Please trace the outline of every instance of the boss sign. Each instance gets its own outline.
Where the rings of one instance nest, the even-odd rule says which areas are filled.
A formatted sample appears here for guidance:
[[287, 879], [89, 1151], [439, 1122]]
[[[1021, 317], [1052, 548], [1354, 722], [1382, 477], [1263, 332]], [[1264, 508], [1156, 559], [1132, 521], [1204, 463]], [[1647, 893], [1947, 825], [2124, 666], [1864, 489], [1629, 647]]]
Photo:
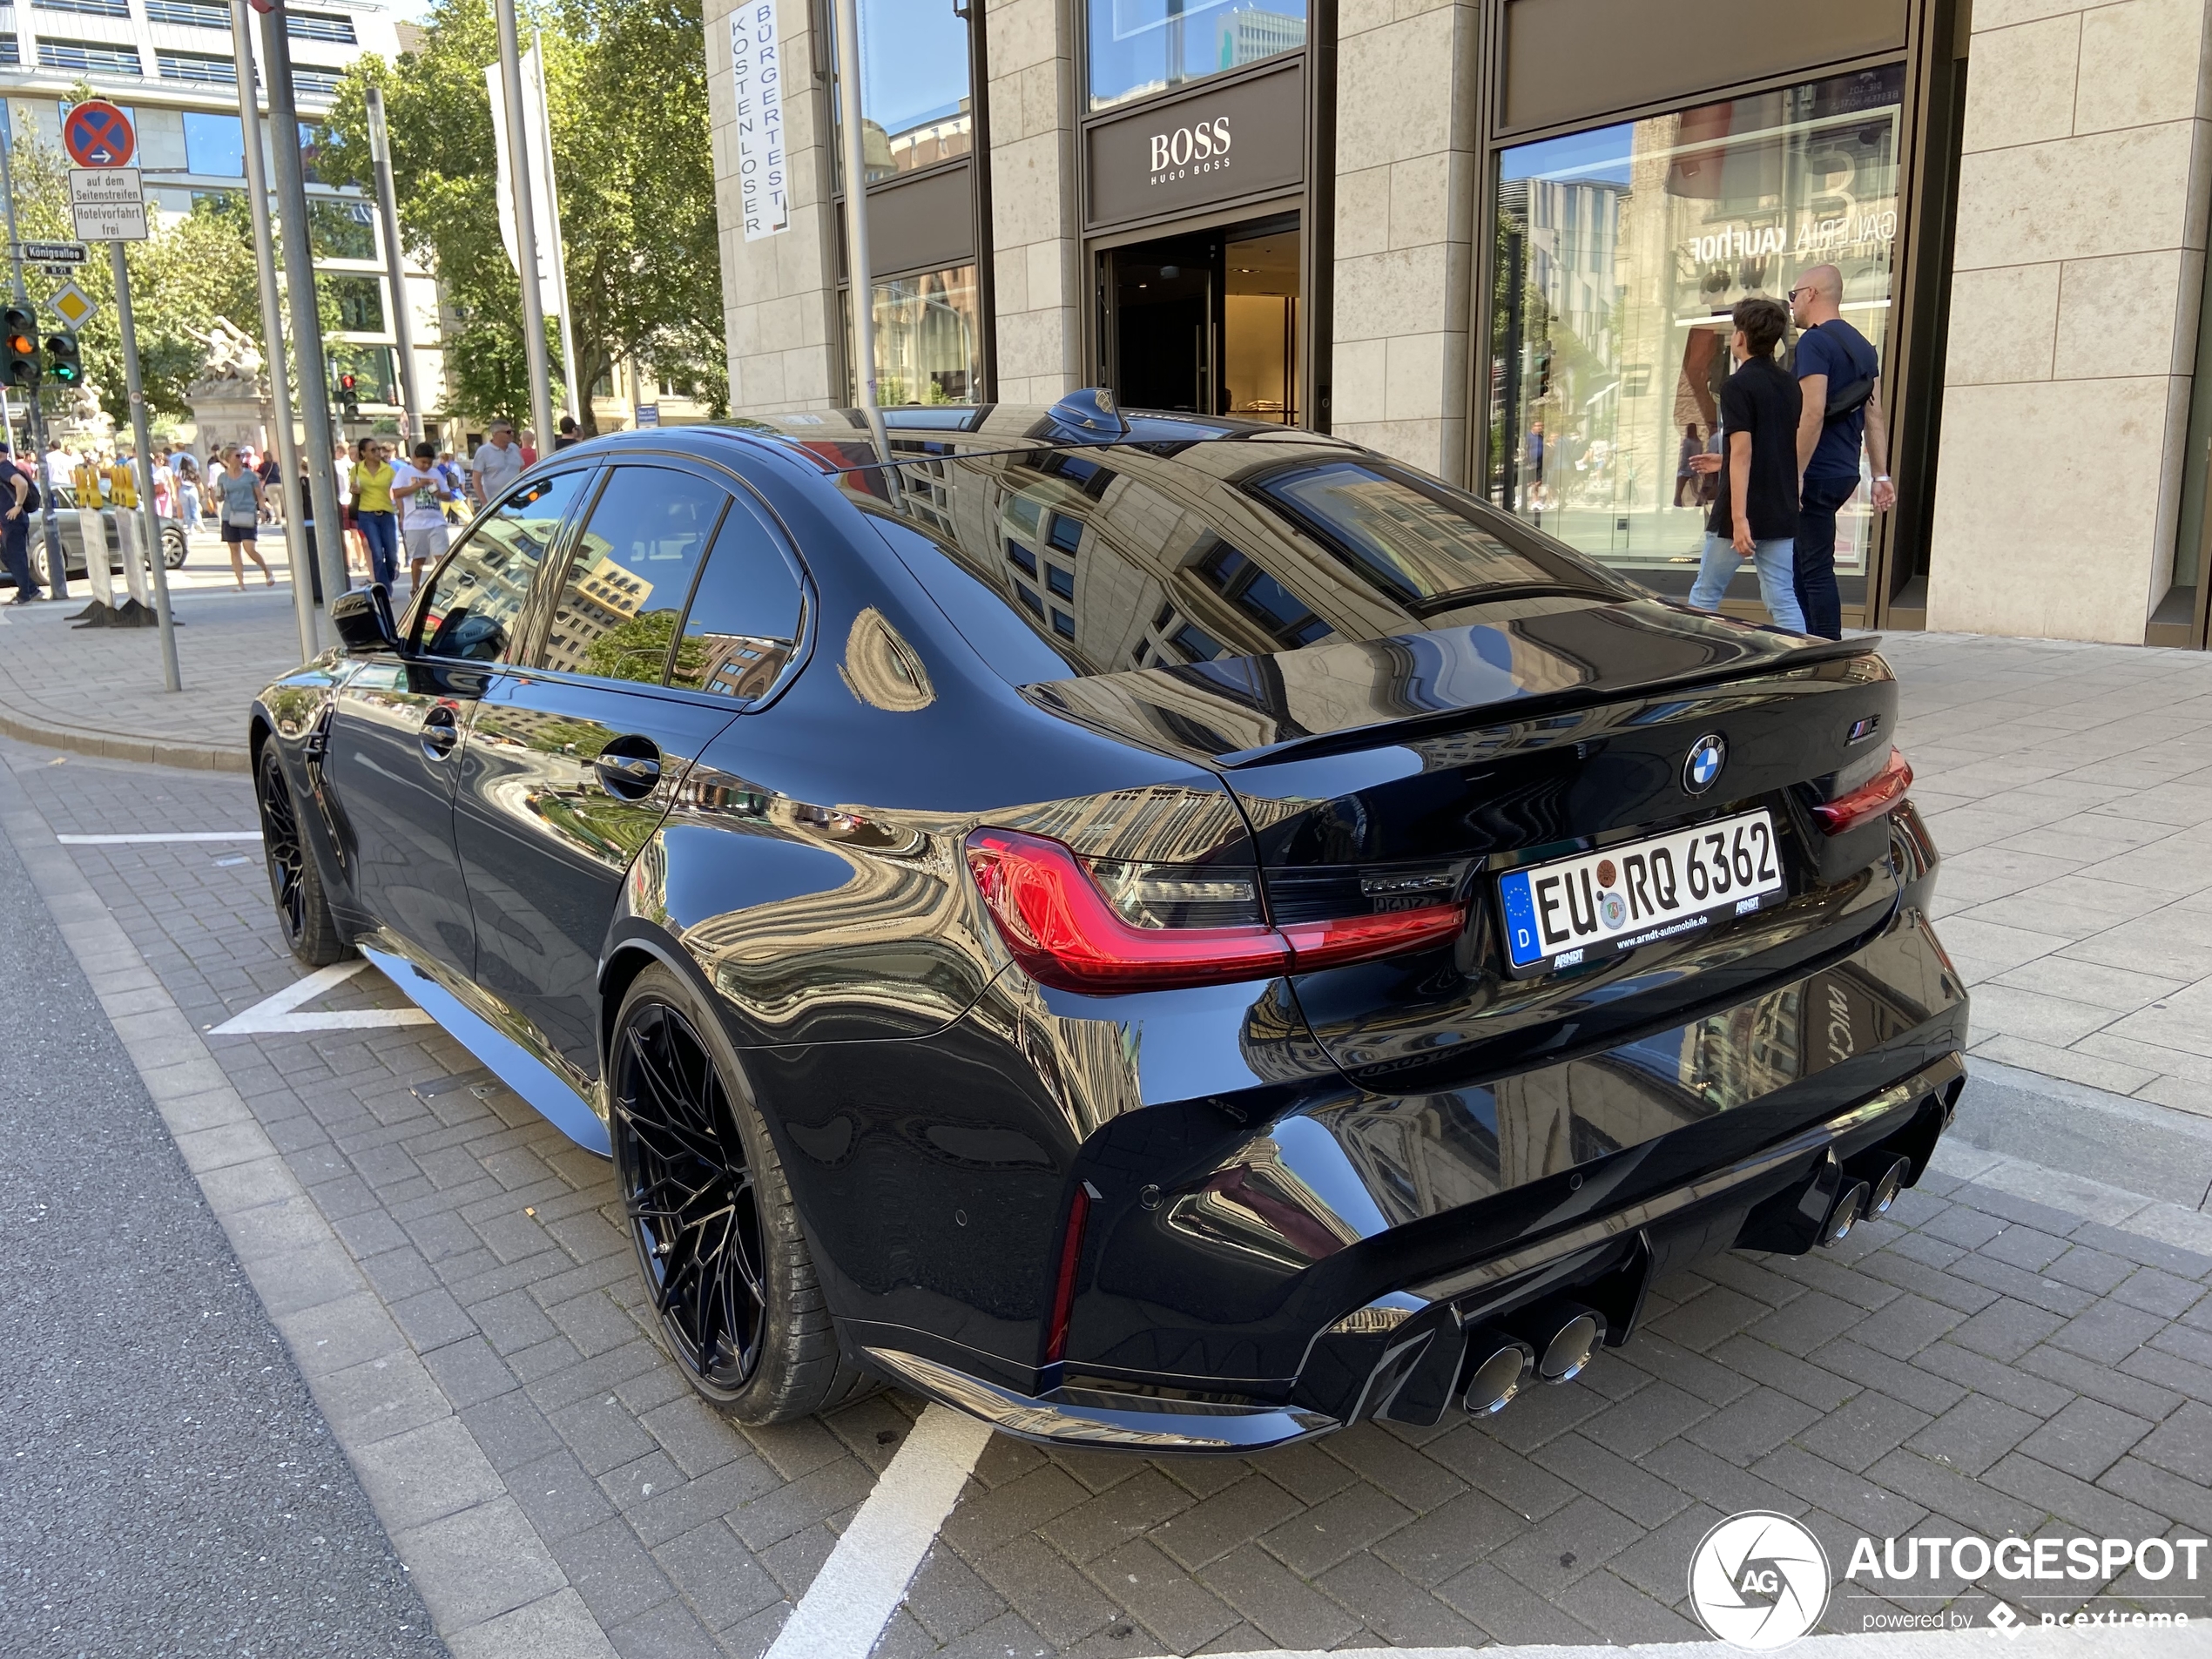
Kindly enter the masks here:
[[1183, 176], [1177, 170], [1209, 171], [1224, 163], [1233, 144], [1227, 117], [1219, 117], [1210, 121], [1201, 120], [1168, 133], [1150, 134], [1150, 171], [1156, 175]]

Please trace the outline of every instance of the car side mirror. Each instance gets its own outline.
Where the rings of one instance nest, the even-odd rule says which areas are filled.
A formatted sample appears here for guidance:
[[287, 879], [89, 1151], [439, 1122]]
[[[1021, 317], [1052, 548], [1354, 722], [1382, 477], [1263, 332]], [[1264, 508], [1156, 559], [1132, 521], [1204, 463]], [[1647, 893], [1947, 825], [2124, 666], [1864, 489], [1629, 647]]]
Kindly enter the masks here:
[[344, 650], [348, 655], [365, 655], [381, 652], [399, 652], [401, 646], [387, 589], [383, 583], [374, 583], [363, 590], [354, 590], [336, 597], [330, 605], [330, 619]]

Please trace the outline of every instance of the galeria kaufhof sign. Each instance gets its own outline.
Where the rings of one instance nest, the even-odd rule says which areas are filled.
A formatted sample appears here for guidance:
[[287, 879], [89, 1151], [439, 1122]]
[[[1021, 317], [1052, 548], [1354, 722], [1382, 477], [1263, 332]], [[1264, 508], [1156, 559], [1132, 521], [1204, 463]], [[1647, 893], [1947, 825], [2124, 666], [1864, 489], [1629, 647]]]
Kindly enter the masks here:
[[1293, 62], [1278, 70], [1224, 85], [1205, 84], [1185, 96], [1151, 102], [1091, 125], [1085, 134], [1088, 223], [1093, 228], [1148, 219], [1298, 189], [1304, 182], [1305, 97], [1302, 62]]

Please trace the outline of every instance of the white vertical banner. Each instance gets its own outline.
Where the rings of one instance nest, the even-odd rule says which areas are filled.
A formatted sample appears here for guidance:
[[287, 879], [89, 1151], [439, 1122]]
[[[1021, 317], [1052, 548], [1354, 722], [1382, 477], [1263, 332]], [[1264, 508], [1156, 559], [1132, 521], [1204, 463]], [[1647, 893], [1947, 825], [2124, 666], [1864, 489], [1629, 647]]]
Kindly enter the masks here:
[[781, 50], [778, 0], [744, 0], [731, 18], [737, 168], [745, 237], [748, 241], [781, 233], [790, 227], [790, 212], [781, 96]]
[[[542, 307], [548, 315], [564, 314], [558, 226], [550, 185], [552, 177], [550, 130], [535, 46], [519, 62], [533, 219], [536, 239]], [[495, 135], [496, 205], [502, 241], [511, 265], [520, 273], [519, 234], [516, 227], [502, 65], [495, 59], [484, 68]]]

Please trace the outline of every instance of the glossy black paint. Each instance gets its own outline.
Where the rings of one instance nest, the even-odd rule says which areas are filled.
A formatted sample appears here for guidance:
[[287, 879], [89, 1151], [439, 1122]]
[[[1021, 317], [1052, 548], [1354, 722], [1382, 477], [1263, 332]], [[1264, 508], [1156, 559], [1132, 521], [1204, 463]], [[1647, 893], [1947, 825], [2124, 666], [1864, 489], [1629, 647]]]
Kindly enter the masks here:
[[[1020, 574], [990, 566], [1005, 501], [1036, 490], [1084, 536], [1066, 563], [1104, 570], [1115, 513], [1166, 502], [1281, 570], [1321, 568], [1325, 554], [1237, 482], [1240, 469], [1360, 452], [1283, 429], [1137, 415], [1127, 440], [1036, 410], [904, 416], [885, 469], [856, 417], [631, 435], [563, 452], [562, 468], [651, 461], [712, 477], [768, 527], [806, 584], [801, 639], [772, 688], [744, 699], [591, 678], [531, 658], [588, 489], [555, 543], [505, 662], [460, 664], [381, 651], [311, 663], [257, 700], [253, 740], [276, 745], [345, 928], [413, 963], [605, 1115], [608, 1022], [645, 961], [674, 967], [726, 1033], [778, 1147], [847, 1349], [906, 1357], [1071, 1414], [1110, 1400], [1156, 1410], [1189, 1394], [1290, 1413], [1263, 1440], [1346, 1420], [1395, 1388], [1433, 1391], [1459, 1317], [1566, 1284], [1629, 1286], [1651, 1262], [1728, 1246], [1750, 1205], [1796, 1179], [1802, 1157], [1693, 1211], [1466, 1294], [1413, 1293], [1797, 1137], [1963, 1049], [1966, 1001], [1926, 921], [1936, 859], [1910, 808], [1841, 838], [1819, 835], [1807, 810], [1888, 749], [1896, 687], [1866, 642], [1815, 643], [1672, 609], [1594, 577], [1589, 588], [1420, 618], [1367, 591], [1347, 597], [1321, 643], [1166, 666], [1075, 660], [1082, 647], [1000, 635], [986, 600]], [[1042, 988], [1010, 961], [961, 855], [979, 822], [1079, 840], [1086, 854], [1258, 867], [1278, 915], [1329, 904], [1377, 869], [1447, 868], [1469, 906], [1460, 938], [1420, 954], [1259, 982], [1104, 997]], [[1790, 885], [1781, 905], [1591, 968], [1517, 981], [1502, 972], [1494, 877], [1524, 864], [1760, 805], [1774, 813]], [[1092, 1190], [1067, 1359], [1043, 1359], [1050, 1279], [1076, 1184]], [[1116, 614], [1149, 617], [1158, 590], [1235, 646], [1239, 616], [1131, 554]], [[1688, 745], [1711, 731], [1730, 745], [1719, 788], [1693, 799], [1679, 782]], [[1394, 1296], [1406, 1324], [1325, 1337], [1332, 1324]], [[1919, 1099], [1840, 1136], [1845, 1153], [1900, 1131]]]

